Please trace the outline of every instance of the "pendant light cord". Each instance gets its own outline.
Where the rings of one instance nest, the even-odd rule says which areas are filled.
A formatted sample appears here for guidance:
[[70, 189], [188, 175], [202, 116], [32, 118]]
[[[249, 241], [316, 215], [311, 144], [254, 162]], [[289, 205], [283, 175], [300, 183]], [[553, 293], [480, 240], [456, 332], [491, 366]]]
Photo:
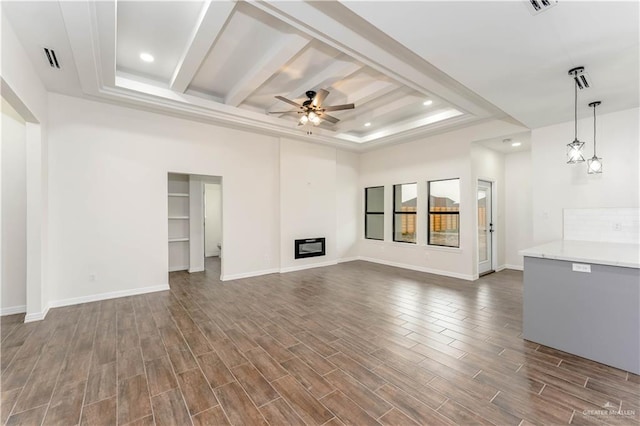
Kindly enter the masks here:
[[578, 126], [577, 121], [577, 92], [578, 88], [577, 81], [575, 81], [575, 79], [577, 76], [577, 72], [574, 72], [574, 119], [575, 131], [575, 135], [574, 140], [578, 141], [577, 140], [577, 130]]
[[594, 157], [596, 157], [596, 105], [593, 106], [594, 124]]

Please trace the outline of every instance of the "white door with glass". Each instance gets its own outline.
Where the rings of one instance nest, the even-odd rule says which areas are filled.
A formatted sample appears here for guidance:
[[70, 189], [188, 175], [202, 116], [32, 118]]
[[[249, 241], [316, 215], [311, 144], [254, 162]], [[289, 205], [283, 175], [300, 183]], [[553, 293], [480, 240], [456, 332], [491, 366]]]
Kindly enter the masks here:
[[478, 236], [478, 273], [481, 275], [486, 273], [493, 272], [492, 259], [492, 237], [493, 233], [492, 204], [492, 182], [479, 180], [477, 194]]

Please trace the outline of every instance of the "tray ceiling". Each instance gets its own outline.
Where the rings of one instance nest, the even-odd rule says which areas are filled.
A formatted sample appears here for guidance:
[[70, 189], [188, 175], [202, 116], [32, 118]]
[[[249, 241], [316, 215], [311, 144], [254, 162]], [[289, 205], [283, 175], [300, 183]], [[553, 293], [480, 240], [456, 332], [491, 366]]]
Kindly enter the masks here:
[[[2, 8], [49, 90], [76, 96], [83, 96], [179, 116], [360, 150], [446, 131], [489, 119], [507, 120], [525, 129], [571, 119], [572, 103], [566, 70], [576, 64], [571, 52], [576, 52], [597, 86], [586, 95], [603, 97], [603, 112], [638, 106], [638, 68], [638, 3], [592, 2], [563, 3], [535, 17], [526, 10], [526, 2], [324, 2], [165, 1], [2, 2]], [[328, 89], [325, 105], [355, 103], [356, 109], [331, 113], [341, 121], [335, 125], [324, 122], [307, 136], [294, 114], [272, 115], [268, 112], [290, 110], [289, 105], [274, 98], [277, 94], [301, 103], [307, 90]], [[43, 57], [42, 46], [54, 48], [63, 66], [53, 71]], [[598, 23], [596, 36], [581, 30], [586, 23], [595, 25], [599, 14], [608, 18]], [[153, 63], [140, 60], [140, 53], [153, 55]]]

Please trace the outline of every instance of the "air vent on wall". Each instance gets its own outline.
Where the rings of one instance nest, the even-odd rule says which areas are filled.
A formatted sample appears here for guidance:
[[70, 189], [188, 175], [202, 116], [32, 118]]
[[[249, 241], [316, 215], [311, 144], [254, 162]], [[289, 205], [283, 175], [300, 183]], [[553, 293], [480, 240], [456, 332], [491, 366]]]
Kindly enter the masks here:
[[584, 67], [577, 67], [570, 70], [568, 74], [573, 77], [575, 83], [580, 90], [587, 89], [592, 86], [591, 80], [587, 73], [584, 71]]
[[528, 9], [532, 15], [536, 15], [549, 9], [558, 4], [557, 0], [525, 0]]
[[60, 66], [54, 50], [49, 48], [44, 47], [46, 48], [43, 48], [45, 55], [51, 67], [54, 68], [60, 69]]

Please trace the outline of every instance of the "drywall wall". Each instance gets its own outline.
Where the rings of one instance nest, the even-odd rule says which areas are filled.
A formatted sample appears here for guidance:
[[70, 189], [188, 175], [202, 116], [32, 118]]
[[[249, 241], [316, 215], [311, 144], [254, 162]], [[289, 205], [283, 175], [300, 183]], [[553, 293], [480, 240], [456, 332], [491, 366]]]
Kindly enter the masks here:
[[[568, 122], [532, 130], [532, 150], [533, 244], [539, 244], [563, 238], [562, 209], [572, 208], [638, 207], [640, 195], [639, 184], [639, 123], [640, 109], [636, 108], [597, 116], [597, 155], [603, 158], [603, 173], [598, 175], [588, 175], [586, 163], [570, 165], [566, 163], [566, 144], [573, 140], [574, 122]], [[584, 150], [586, 158], [593, 156], [593, 119], [579, 120], [579, 139], [587, 142]]]
[[[282, 138], [280, 142], [280, 270], [285, 271], [301, 269], [311, 266], [317, 266], [336, 262], [337, 256], [336, 225], [337, 221], [336, 208], [336, 185], [337, 181], [336, 148], [290, 140]], [[294, 239], [326, 237], [326, 256], [298, 259], [294, 259]]]
[[204, 182], [200, 176], [188, 175], [189, 185], [189, 234], [190, 238], [189, 243], [189, 266], [188, 271], [191, 273], [205, 271], [204, 259], [205, 255], [204, 250], [205, 239], [204, 230]]
[[[475, 247], [475, 214], [476, 184], [472, 176], [471, 142], [511, 134], [524, 130], [519, 126], [501, 121], [491, 121], [408, 143], [383, 148], [362, 154], [360, 161], [360, 213], [363, 209], [364, 195], [364, 187], [385, 185], [385, 241], [365, 240], [362, 221], [359, 225], [359, 254], [363, 259], [430, 272], [438, 273], [470, 280], [474, 278], [477, 258]], [[427, 246], [427, 181], [460, 177], [461, 194], [460, 233], [460, 248], [446, 248]], [[393, 184], [406, 183], [418, 183], [417, 224], [417, 244], [392, 242], [392, 198]]]
[[57, 249], [50, 256], [52, 291], [51, 299], [54, 303], [72, 303], [124, 292], [140, 292], [166, 288], [168, 281], [167, 172], [223, 176], [224, 251], [223, 266], [226, 279], [277, 271], [279, 266], [279, 143], [277, 138], [54, 94], [50, 94], [50, 203], [51, 245]]
[[336, 185], [336, 200], [337, 205], [336, 210], [337, 215], [336, 230], [336, 254], [338, 261], [354, 260], [358, 254], [358, 234], [363, 218], [361, 213], [359, 179], [359, 154], [341, 150], [337, 150], [336, 157], [337, 178]]
[[505, 267], [512, 269], [523, 269], [523, 256], [519, 255], [519, 251], [533, 246], [532, 192], [531, 169], [531, 151], [505, 154], [505, 204], [506, 208], [505, 217]]
[[2, 268], [0, 301], [0, 314], [5, 315], [26, 312], [27, 261], [26, 226], [26, 130], [24, 119], [2, 98], [1, 129], [1, 189], [2, 199], [1, 218]]
[[[477, 184], [478, 180], [482, 180], [491, 182], [493, 195], [492, 203], [493, 237], [492, 261], [494, 270], [499, 270], [504, 268], [505, 262], [505, 238], [506, 234], [505, 215], [505, 173], [504, 154], [498, 152], [474, 143], [471, 148], [472, 177], [476, 189], [474, 190], [477, 194]], [[476, 260], [474, 274], [477, 274], [478, 247], [476, 234], [474, 237], [474, 247]], [[476, 202], [473, 207], [477, 212], [477, 197], [475, 197]], [[477, 219], [473, 227], [477, 229]]]
[[222, 218], [221, 214], [222, 210], [221, 186], [218, 184], [205, 184], [205, 257], [220, 256], [220, 250], [217, 245], [222, 243]]
[[2, 14], [1, 37], [0, 36], [2, 56], [0, 78], [3, 96], [26, 122], [26, 165], [27, 251], [26, 257], [27, 265], [26, 322], [43, 319], [47, 310], [48, 291], [50, 286], [47, 267], [49, 262], [48, 254], [50, 250], [48, 234], [48, 165], [47, 130], [48, 100], [47, 93], [33, 66], [6, 17]]

